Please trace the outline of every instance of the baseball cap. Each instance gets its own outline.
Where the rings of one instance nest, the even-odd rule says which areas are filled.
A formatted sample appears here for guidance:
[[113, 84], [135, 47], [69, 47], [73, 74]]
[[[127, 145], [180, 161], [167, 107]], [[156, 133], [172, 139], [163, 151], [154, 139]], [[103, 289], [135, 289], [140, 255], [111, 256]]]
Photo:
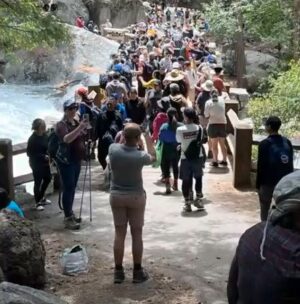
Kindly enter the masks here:
[[64, 111], [70, 108], [74, 107], [78, 107], [78, 105], [75, 100], [70, 98], [71, 99], [66, 100], [63, 104], [63, 107]]

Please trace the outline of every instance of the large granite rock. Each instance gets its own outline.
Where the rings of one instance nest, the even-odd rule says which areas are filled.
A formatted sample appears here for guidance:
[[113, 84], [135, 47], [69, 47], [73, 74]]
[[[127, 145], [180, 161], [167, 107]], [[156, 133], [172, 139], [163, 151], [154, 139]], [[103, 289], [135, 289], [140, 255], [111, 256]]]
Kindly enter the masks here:
[[31, 288], [10, 283], [6, 282], [0, 283], [0, 304], [67, 304], [62, 300], [55, 296], [42, 291]]
[[45, 283], [45, 250], [39, 232], [32, 222], [26, 219], [23, 219], [14, 214], [3, 211], [0, 214], [0, 266], [7, 281], [23, 285], [35, 287], [43, 287]]
[[44, 49], [40, 49], [29, 52], [22, 51], [17, 54], [19, 58], [23, 58], [21, 62], [10, 62], [6, 64], [5, 77], [9, 82], [22, 83], [43, 82], [56, 84], [66, 80], [70, 81], [76, 79], [81, 80], [94, 74], [98, 74], [106, 70], [111, 52], [117, 52], [118, 43], [74, 26], [68, 26], [72, 37], [72, 42], [67, 45], [62, 45], [50, 50]]
[[[247, 88], [250, 92], [254, 92], [257, 88], [261, 80], [269, 75], [269, 70], [277, 64], [278, 60], [272, 55], [252, 50], [245, 50], [246, 60], [246, 70]], [[230, 46], [225, 47], [227, 48], [223, 48], [224, 55], [222, 59], [223, 67], [224, 65], [225, 72], [231, 75], [235, 75], [235, 63], [236, 65], [235, 57], [235, 53]]]

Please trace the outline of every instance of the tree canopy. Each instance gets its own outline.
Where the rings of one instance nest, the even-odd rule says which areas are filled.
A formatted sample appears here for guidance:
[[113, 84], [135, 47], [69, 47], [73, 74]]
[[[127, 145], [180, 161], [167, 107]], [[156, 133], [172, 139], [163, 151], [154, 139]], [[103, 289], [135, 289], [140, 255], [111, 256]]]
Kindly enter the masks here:
[[0, 0], [0, 50], [7, 52], [11, 52], [19, 49], [28, 50], [38, 47], [54, 46], [59, 41], [69, 41], [69, 33], [65, 26], [50, 13], [44, 12], [39, 1], [35, 0]]

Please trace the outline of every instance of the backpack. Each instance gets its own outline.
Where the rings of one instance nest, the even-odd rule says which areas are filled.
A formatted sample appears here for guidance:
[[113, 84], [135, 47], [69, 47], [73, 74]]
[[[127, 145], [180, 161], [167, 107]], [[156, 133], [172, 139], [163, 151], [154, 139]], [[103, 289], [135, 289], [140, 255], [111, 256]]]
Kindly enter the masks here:
[[59, 145], [59, 139], [55, 131], [55, 128], [51, 128], [53, 129], [50, 129], [48, 139], [48, 152], [49, 156], [51, 159], [55, 159], [56, 157], [57, 152]]
[[267, 139], [270, 144], [269, 153], [269, 164], [271, 168], [276, 168], [276, 171], [281, 172], [286, 172], [290, 169], [293, 164], [293, 160], [291, 156], [291, 149], [287, 139], [284, 137], [282, 137], [282, 143], [279, 144], [279, 143], [273, 140], [274, 139], [270, 137]]
[[203, 132], [201, 127], [199, 126], [198, 134], [196, 139], [191, 142], [188, 147], [184, 153], [186, 159], [190, 161], [197, 160], [201, 157], [199, 157], [202, 147], [202, 138]]

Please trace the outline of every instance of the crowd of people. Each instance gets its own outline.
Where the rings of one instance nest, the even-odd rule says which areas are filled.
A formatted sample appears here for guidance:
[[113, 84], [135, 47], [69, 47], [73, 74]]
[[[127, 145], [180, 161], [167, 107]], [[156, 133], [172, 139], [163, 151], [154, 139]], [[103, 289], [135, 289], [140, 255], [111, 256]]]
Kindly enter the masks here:
[[[179, 178], [184, 202], [184, 212], [191, 212], [193, 206], [199, 211], [204, 211], [203, 170], [209, 159], [211, 168], [227, 167], [225, 102], [229, 98], [222, 68], [207, 36], [208, 24], [195, 11], [178, 9], [171, 11], [168, 7], [164, 12], [155, 10], [148, 13], [148, 21], [131, 27], [132, 39], [120, 45], [118, 53], [112, 54], [106, 73], [100, 75], [99, 84], [100, 105], [86, 87], [81, 87], [76, 90], [74, 98], [65, 101], [63, 105], [64, 115], [50, 135], [46, 137], [46, 128], [44, 120], [36, 119], [32, 126], [33, 132], [28, 142], [28, 154], [34, 177], [34, 194], [37, 210], [43, 210], [46, 203], [45, 191], [51, 179], [49, 160], [54, 160], [60, 173], [63, 189], [62, 203], [65, 217], [65, 228], [80, 229], [80, 220], [73, 212], [74, 197], [82, 162], [93, 156], [96, 146], [99, 164], [110, 173], [110, 201], [115, 227], [114, 256], [115, 260], [114, 283], [121, 283], [126, 279], [123, 265], [124, 245], [128, 223], [131, 227], [133, 259], [133, 283], [145, 282], [149, 276], [142, 266], [143, 242], [142, 236], [146, 201], [146, 193], [143, 187], [142, 167], [154, 163], [160, 167], [161, 182], [165, 185], [166, 196], [179, 189]], [[278, 133], [282, 122], [275, 116], [271, 116], [264, 122], [269, 137], [260, 143], [258, 154], [257, 185], [261, 209], [261, 223], [247, 231], [241, 238], [230, 272], [228, 287], [229, 304], [246, 303], [253, 304], [268, 303], [273, 304], [300, 303], [299, 286], [300, 203], [299, 172], [293, 173], [293, 149], [290, 141]], [[6, 207], [16, 211], [16, 205], [8, 199], [7, 193], [1, 190], [1, 200], [5, 200]], [[273, 196], [276, 206], [270, 209]]]

